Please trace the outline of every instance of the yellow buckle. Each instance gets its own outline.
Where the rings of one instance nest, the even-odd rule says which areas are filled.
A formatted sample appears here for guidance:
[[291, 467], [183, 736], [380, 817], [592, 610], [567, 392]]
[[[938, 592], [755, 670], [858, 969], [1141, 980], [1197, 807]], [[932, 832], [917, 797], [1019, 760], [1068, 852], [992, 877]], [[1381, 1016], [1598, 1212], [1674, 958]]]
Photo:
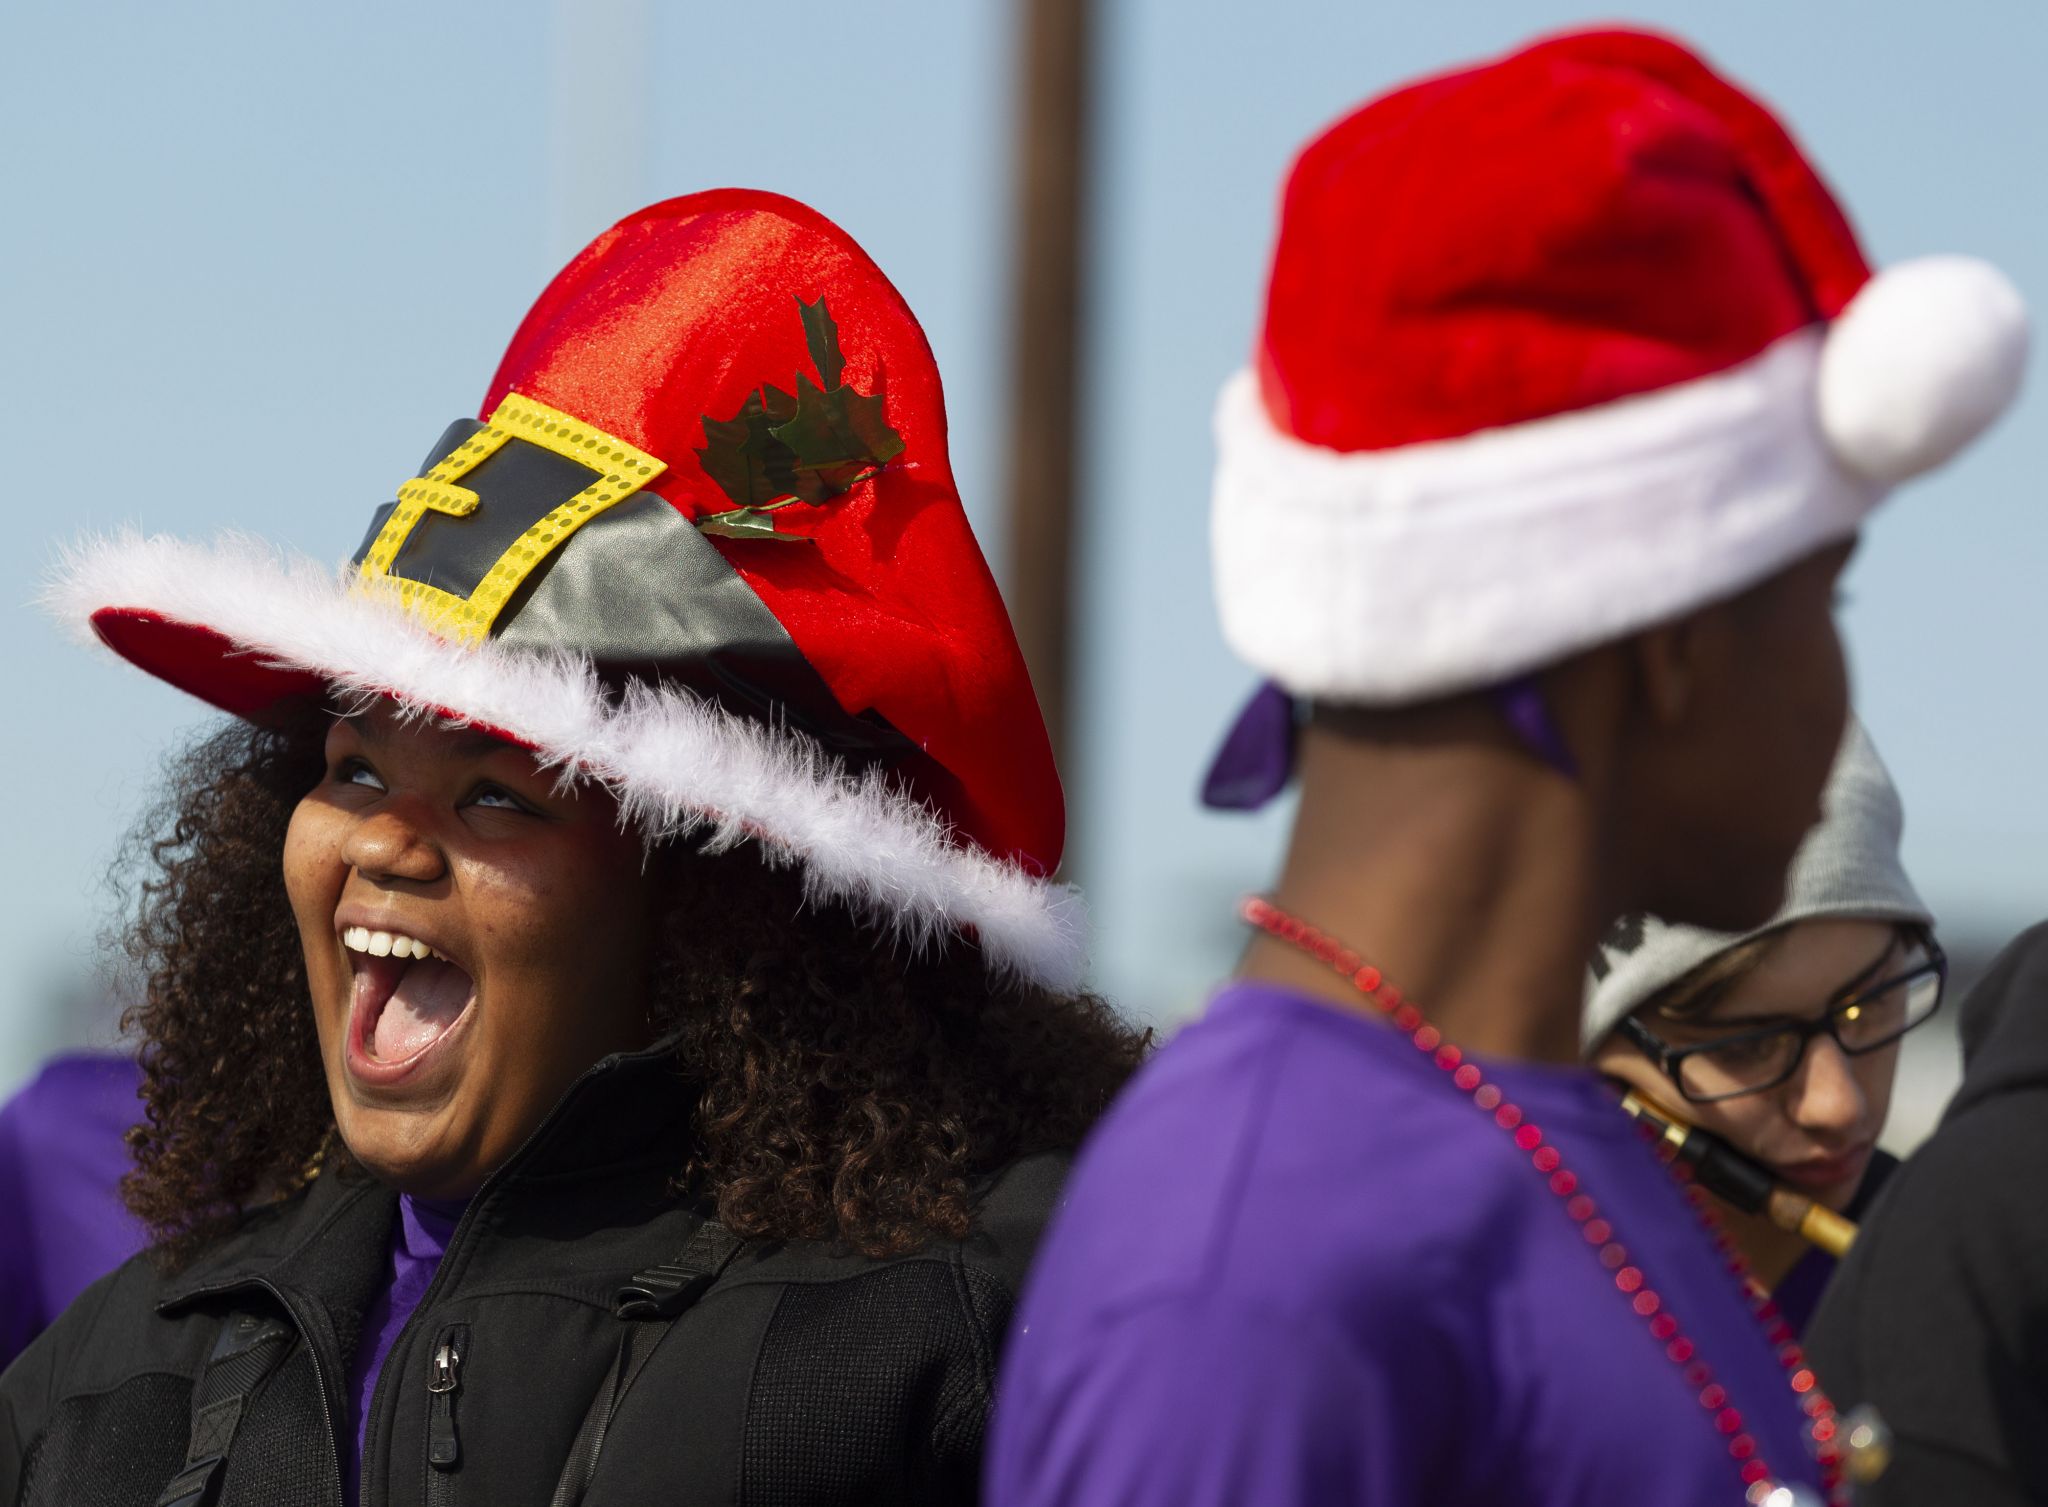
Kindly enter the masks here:
[[[589, 519], [642, 489], [666, 469], [665, 463], [625, 442], [563, 412], [514, 393], [506, 395], [482, 427], [426, 473], [399, 487], [395, 507], [364, 557], [358, 576], [358, 588], [395, 591], [405, 606], [422, 617], [441, 636], [465, 643], [484, 640], [507, 601], [537, 566]], [[456, 483], [515, 437], [600, 473], [598, 479], [559, 505], [525, 531], [500, 556], [469, 596], [463, 597], [431, 585], [391, 574], [391, 566], [416, 525], [430, 511], [462, 518], [482, 505], [478, 493]]]

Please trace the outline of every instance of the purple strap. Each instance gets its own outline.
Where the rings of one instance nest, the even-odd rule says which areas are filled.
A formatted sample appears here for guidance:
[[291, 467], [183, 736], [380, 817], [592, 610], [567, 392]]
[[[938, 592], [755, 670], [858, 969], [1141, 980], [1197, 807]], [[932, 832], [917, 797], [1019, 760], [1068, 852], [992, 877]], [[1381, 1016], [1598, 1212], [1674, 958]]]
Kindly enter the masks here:
[[1258, 810], [1287, 786], [1295, 763], [1296, 723], [1292, 699], [1271, 681], [1263, 683], [1240, 712], [1213, 759], [1201, 787], [1201, 802], [1214, 810]]
[[1549, 708], [1540, 686], [1533, 675], [1524, 675], [1502, 683], [1492, 689], [1491, 696], [1510, 729], [1531, 753], [1567, 779], [1578, 779], [1577, 766]]
[[[1261, 685], [1238, 714], [1212, 761], [1201, 786], [1201, 803], [1211, 809], [1247, 811], [1260, 809], [1283, 790], [1294, 772], [1298, 727], [1292, 697], [1269, 680]], [[1567, 779], [1578, 779], [1578, 768], [1534, 675], [1516, 677], [1491, 689], [1489, 695], [1510, 730], [1531, 754]]]

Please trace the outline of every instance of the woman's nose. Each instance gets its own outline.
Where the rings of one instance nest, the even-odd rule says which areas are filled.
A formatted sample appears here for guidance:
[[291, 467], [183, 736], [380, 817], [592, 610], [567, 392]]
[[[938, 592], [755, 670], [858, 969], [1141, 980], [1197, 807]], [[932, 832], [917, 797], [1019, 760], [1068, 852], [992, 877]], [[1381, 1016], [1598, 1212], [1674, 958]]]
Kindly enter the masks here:
[[1867, 1110], [1867, 1100], [1851, 1060], [1831, 1037], [1825, 1034], [1814, 1037], [1793, 1083], [1792, 1119], [1809, 1130], [1836, 1132], [1860, 1129]]
[[387, 803], [355, 822], [343, 846], [342, 857], [351, 867], [368, 877], [429, 883], [441, 877], [446, 868], [445, 857], [420, 822], [401, 809]]

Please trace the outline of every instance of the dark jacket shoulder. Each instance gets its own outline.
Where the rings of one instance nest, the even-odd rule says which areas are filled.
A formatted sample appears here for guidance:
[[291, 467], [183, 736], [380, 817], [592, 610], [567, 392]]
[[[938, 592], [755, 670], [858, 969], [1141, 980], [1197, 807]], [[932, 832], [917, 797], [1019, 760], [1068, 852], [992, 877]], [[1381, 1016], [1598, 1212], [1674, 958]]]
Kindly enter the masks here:
[[734, 1482], [731, 1502], [970, 1503], [978, 1499], [983, 1448], [1000, 1356], [1029, 1259], [1058, 1195], [1068, 1159], [1041, 1155], [1012, 1164], [982, 1195], [968, 1236], [889, 1258], [862, 1257], [821, 1242], [773, 1244], [744, 1252], [700, 1304], [665, 1336], [646, 1371], [653, 1384], [637, 1392], [612, 1425], [622, 1446], [607, 1456], [593, 1483], [593, 1501], [655, 1502], [674, 1484], [669, 1447], [678, 1405], [702, 1420], [704, 1437], [733, 1440], [730, 1457], [706, 1448], [701, 1475]]
[[1875, 1504], [1962, 1501], [1987, 1504], [2048, 1500], [2048, 1271], [2037, 1255], [2048, 1248], [2048, 1216], [2038, 1192], [2048, 1181], [2048, 927], [2036, 927], [2007, 948], [1964, 1003], [1965, 1076], [1937, 1131], [1889, 1180], [1823, 1299], [1807, 1339], [1823, 1383], [1840, 1407], [1871, 1403], [1896, 1435], [1893, 1465], [1868, 1494]]
[[[27, 1422], [54, 1407], [62, 1396], [111, 1392], [138, 1376], [155, 1374], [187, 1381], [203, 1364], [211, 1336], [166, 1319], [159, 1307], [180, 1279], [167, 1274], [153, 1253], [143, 1251], [94, 1281], [0, 1374], [0, 1482], [9, 1481], [28, 1442]], [[305, 1197], [303, 1192], [283, 1203], [254, 1212], [220, 1245], [223, 1256], [287, 1225]]]
[[[749, 1242], [682, 1314], [640, 1330], [650, 1356], [609, 1423], [587, 1504], [972, 1502], [999, 1350], [1030, 1253], [1057, 1197], [1064, 1157], [1021, 1159], [983, 1188], [967, 1236], [881, 1260], [821, 1242]], [[366, 1415], [361, 1502], [546, 1504], [593, 1402], [617, 1370], [628, 1320], [615, 1300], [634, 1274], [677, 1257], [706, 1223], [706, 1213], [670, 1196], [688, 1104], [669, 1076], [624, 1059], [585, 1081], [515, 1161], [473, 1200], [416, 1312], [392, 1345]], [[0, 1378], [0, 1502], [72, 1502], [87, 1479], [99, 1504], [149, 1506], [185, 1460], [195, 1389], [230, 1316], [246, 1309], [287, 1324], [292, 1338], [283, 1359], [248, 1398], [227, 1459], [220, 1503], [339, 1503], [337, 1444], [349, 1412], [343, 1394], [363, 1312], [385, 1277], [395, 1195], [368, 1180], [327, 1173], [289, 1202], [259, 1214], [175, 1276], [138, 1257], [94, 1286]]]

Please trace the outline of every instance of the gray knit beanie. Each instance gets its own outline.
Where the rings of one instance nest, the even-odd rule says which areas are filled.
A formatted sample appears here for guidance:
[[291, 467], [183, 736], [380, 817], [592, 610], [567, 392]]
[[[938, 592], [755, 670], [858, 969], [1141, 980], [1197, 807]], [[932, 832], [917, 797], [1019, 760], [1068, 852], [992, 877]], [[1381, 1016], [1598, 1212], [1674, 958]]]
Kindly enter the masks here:
[[1621, 1020], [1659, 992], [1726, 949], [1799, 921], [1821, 917], [1849, 917], [1882, 921], [1931, 923], [1932, 917], [1903, 870], [1898, 854], [1904, 818], [1899, 796], [1861, 723], [1852, 718], [1822, 799], [1823, 817], [1798, 848], [1788, 874], [1785, 903], [1767, 924], [1742, 935], [1666, 923], [1646, 914], [1623, 918], [1604, 938], [1590, 965], [1582, 1028], [1583, 1049], [1590, 1055]]

